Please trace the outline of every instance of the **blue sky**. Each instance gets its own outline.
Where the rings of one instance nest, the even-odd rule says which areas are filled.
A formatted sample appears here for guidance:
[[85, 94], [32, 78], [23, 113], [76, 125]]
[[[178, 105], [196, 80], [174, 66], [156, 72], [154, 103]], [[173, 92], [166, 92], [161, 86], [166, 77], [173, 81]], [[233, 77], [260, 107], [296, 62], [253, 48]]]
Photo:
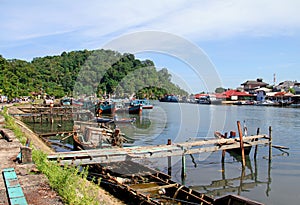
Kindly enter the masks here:
[[[300, 1], [296, 0], [247, 0], [230, 0], [226, 1], [216, 0], [162, 0], [142, 1], [138, 0], [118, 1], [112, 1], [92, 0], [88, 1], [68, 0], [47, 0], [43, 1], [33, 0], [0, 0], [0, 54], [7, 59], [16, 58], [30, 61], [35, 57], [50, 55], [58, 55], [65, 51], [89, 49], [98, 49], [115, 39], [127, 34], [144, 31], [151, 31], [166, 32], [180, 37], [199, 47], [205, 53], [212, 63], [224, 87], [235, 88], [248, 79], [262, 78], [268, 83], [273, 84], [273, 74], [276, 73], [276, 79], [277, 83], [284, 80], [300, 80], [300, 16], [299, 12]], [[205, 90], [205, 83], [200, 78], [196, 78], [190, 66], [175, 56], [160, 54], [159, 50], [152, 52], [141, 52], [136, 55], [142, 59], [149, 58], [153, 60], [158, 68], [167, 67], [177, 80], [178, 84], [185, 84], [192, 93]]]

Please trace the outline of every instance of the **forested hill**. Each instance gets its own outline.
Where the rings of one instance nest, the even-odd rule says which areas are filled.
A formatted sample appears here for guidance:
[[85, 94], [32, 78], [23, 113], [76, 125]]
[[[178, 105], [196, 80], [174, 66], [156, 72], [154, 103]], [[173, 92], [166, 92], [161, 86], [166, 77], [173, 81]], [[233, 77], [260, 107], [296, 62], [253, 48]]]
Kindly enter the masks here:
[[5, 95], [11, 98], [22, 96], [27, 96], [34, 92], [45, 92], [50, 95], [57, 97], [80, 95], [82, 94], [89, 95], [95, 93], [99, 96], [106, 94], [113, 94], [117, 97], [127, 97], [135, 93], [138, 97], [156, 99], [165, 94], [169, 94], [186, 95], [187, 93], [171, 82], [171, 76], [165, 68], [157, 71], [153, 62], [149, 60], [141, 61], [137, 59], [131, 54], [121, 54], [117, 52], [109, 50], [100, 50], [92, 51], [84, 50], [82, 51], [63, 52], [60, 56], [50, 56], [34, 58], [31, 62], [15, 59], [5, 59], [0, 54], [0, 89], [1, 95]]

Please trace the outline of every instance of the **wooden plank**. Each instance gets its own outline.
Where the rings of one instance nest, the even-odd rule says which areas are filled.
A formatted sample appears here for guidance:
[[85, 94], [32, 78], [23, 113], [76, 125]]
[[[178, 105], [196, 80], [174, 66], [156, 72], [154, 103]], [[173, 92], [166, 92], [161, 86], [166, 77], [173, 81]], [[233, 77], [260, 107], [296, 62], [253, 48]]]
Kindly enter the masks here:
[[138, 192], [150, 192], [162, 189], [164, 189], [178, 186], [178, 184], [174, 183], [176, 184], [170, 184], [161, 186], [157, 186], [146, 188], [135, 189], [137, 193]]
[[[230, 139], [230, 140], [225, 139], [225, 144], [223, 139], [222, 141], [222, 146], [214, 144], [221, 140], [209, 140], [213, 142], [204, 141], [206, 146], [199, 147], [199, 142], [195, 142], [198, 146], [190, 146], [193, 144], [189, 143], [187, 147], [181, 145], [186, 145], [186, 143], [179, 143], [172, 145], [162, 145], [139, 147], [115, 148], [86, 150], [71, 152], [65, 152], [57, 154], [52, 154], [48, 156], [48, 160], [55, 160], [59, 159], [60, 163], [75, 164], [92, 164], [99, 163], [114, 162], [128, 160], [134, 158], [156, 158], [172, 156], [180, 156], [188, 154], [192, 154], [206, 152], [212, 152], [221, 150], [239, 148], [240, 144], [235, 140]], [[261, 144], [268, 144], [270, 140], [266, 139], [262, 139], [255, 141], [247, 140], [244, 146], [246, 147]], [[254, 136], [249, 139], [256, 139]], [[260, 138], [264, 137], [262, 135]]]

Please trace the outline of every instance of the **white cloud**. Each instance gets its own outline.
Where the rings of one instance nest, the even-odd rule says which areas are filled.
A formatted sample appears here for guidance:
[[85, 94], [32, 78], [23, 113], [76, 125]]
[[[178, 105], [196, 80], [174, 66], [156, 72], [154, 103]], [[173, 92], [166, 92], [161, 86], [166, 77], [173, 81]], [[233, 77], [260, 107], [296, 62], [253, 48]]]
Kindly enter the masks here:
[[33, 40], [39, 38], [46, 38], [53, 35], [59, 36], [68, 33], [72, 33], [77, 41], [75, 43], [99, 40], [100, 39], [110, 39], [123, 34], [136, 31], [149, 30], [163, 31], [185, 36], [194, 41], [201, 40], [227, 38], [238, 36], [258, 36], [281, 35], [289, 35], [298, 34], [300, 23], [300, 17], [298, 9], [300, 6], [300, 1], [294, 0], [263, 0], [249, 1], [243, 0], [221, 1], [217, 0], [213, 1], [207, 0], [194, 1], [186, 0], [167, 0], [141, 1], [137, 0], [125, 1], [100, 1], [96, 0], [88, 1], [78, 1], [74, 0], [62, 1], [58, 0], [38, 1], [33, 0], [29, 1], [19, 1], [3, 0], [0, 9], [0, 44], [9, 44], [16, 41]]

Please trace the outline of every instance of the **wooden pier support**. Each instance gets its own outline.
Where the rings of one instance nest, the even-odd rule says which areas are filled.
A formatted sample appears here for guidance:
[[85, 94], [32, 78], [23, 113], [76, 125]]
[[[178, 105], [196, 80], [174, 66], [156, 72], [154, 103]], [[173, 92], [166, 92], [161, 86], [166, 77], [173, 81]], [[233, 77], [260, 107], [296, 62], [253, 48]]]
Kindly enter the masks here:
[[[255, 147], [254, 155], [254, 159], [256, 159], [258, 146], [257, 144]], [[260, 128], [257, 128], [257, 134], [258, 136], [260, 132]]]
[[[226, 150], [240, 148], [240, 143], [238, 139], [230, 138], [226, 139], [222, 139], [200, 140], [191, 142], [173, 143], [170, 145], [157, 145], [138, 147], [111, 148], [107, 149], [77, 151], [52, 154], [48, 154], [48, 159], [52, 160], [56, 160], [60, 159], [63, 164], [67, 163], [68, 164], [72, 163], [79, 164], [90, 164], [111, 162], [122, 161], [129, 159], [127, 158], [134, 159], [157, 158], [161, 157], [166, 158], [170, 156], [180, 156], [206, 152], [212, 152], [222, 150]], [[269, 144], [269, 138], [265, 135], [259, 135], [257, 136], [248, 136], [243, 138], [243, 142], [248, 143], [244, 146], [253, 146], [259, 144]], [[184, 165], [186, 160], [182, 160]]]
[[242, 165], [244, 169], [245, 166], [245, 155], [244, 151], [243, 136], [241, 126], [240, 121], [237, 121], [238, 131], [239, 132], [240, 146], [242, 158]]
[[271, 163], [272, 157], [272, 128], [270, 125], [269, 130], [269, 160]]
[[185, 184], [184, 181], [185, 183], [186, 173], [186, 158], [184, 153], [182, 156], [182, 170], [181, 174], [182, 182], [183, 186]]
[[[170, 175], [171, 177], [172, 173], [172, 163], [171, 156], [168, 156], [168, 175]], [[171, 139], [168, 139], [167, 145], [171, 145], [172, 144]]]

